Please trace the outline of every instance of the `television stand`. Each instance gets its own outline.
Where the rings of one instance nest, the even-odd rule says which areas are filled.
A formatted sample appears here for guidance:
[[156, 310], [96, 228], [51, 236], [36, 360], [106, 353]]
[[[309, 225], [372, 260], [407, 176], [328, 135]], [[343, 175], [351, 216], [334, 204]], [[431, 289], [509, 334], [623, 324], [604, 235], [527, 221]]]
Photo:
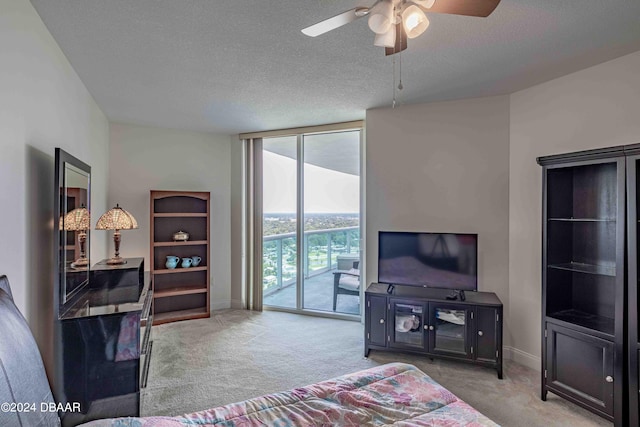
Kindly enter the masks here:
[[369, 355], [370, 350], [379, 350], [411, 353], [424, 355], [431, 358], [441, 358], [466, 362], [496, 369], [499, 380], [503, 377], [502, 320], [503, 305], [497, 296], [490, 292], [472, 292], [457, 294], [455, 302], [447, 299], [447, 290], [418, 287], [372, 283], [365, 292], [365, 358]]

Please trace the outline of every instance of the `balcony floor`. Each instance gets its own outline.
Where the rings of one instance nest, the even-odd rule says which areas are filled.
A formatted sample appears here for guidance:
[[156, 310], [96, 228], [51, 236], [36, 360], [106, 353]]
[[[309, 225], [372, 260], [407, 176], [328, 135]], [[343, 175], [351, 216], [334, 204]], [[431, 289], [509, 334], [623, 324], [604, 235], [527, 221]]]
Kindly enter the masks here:
[[[332, 270], [309, 278], [304, 281], [304, 308], [309, 309], [333, 312], [333, 288], [334, 279]], [[296, 304], [296, 288], [293, 283], [264, 297], [263, 301], [265, 305], [290, 308], [295, 308]], [[358, 315], [360, 312], [360, 298], [354, 295], [346, 295], [340, 294], [337, 298], [336, 313]]]

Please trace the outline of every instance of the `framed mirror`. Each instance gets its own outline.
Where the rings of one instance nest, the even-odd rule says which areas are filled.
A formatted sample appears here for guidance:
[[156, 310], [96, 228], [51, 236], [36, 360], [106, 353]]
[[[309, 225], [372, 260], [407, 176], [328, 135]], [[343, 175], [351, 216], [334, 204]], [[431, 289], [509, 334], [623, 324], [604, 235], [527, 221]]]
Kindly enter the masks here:
[[56, 248], [55, 265], [56, 271], [54, 275], [56, 283], [59, 317], [65, 311], [64, 307], [68, 305], [80, 291], [88, 287], [90, 270], [90, 204], [91, 196], [90, 192], [91, 170], [90, 166], [61, 149], [56, 147], [55, 156], [54, 219], [53, 223], [54, 231], [54, 248]]

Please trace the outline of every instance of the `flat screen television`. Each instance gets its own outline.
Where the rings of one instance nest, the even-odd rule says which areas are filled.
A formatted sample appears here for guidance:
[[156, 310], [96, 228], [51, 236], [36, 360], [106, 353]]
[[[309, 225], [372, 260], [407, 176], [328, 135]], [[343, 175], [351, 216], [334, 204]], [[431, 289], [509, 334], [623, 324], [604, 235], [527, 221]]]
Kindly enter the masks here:
[[477, 234], [440, 233], [422, 232], [381, 232], [379, 234], [378, 282], [391, 285], [404, 285], [467, 291], [477, 291]]

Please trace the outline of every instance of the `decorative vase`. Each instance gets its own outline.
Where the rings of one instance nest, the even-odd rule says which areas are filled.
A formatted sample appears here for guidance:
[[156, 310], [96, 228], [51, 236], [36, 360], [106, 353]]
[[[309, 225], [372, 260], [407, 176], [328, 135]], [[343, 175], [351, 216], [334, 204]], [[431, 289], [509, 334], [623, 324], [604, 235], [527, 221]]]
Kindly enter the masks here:
[[167, 256], [166, 258], [166, 262], [165, 264], [166, 268], [171, 269], [175, 269], [177, 266], [180, 259], [179, 257], [175, 256]]

